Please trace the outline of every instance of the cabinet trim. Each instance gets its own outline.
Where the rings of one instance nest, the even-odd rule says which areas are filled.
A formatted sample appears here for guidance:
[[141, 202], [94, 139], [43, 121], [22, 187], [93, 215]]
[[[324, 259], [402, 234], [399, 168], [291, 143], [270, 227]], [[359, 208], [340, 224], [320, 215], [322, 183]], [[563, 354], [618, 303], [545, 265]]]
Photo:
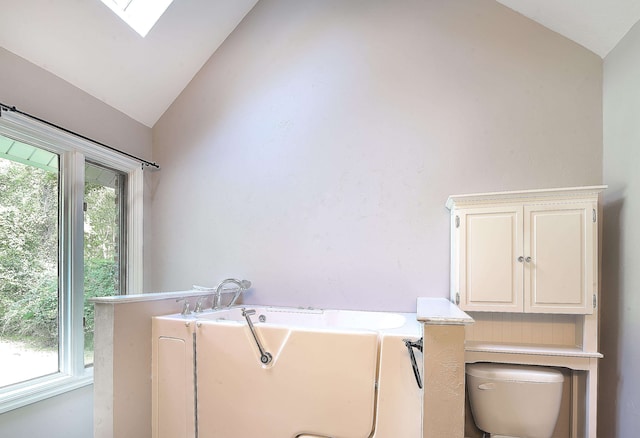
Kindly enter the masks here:
[[490, 204], [506, 202], [511, 202], [516, 198], [528, 203], [539, 202], [565, 202], [572, 199], [579, 199], [587, 197], [596, 197], [609, 186], [604, 185], [590, 186], [570, 188], [560, 188], [536, 190], [510, 191], [455, 195], [450, 196], [446, 202], [446, 206], [450, 211], [456, 206], [464, 206], [468, 204], [480, 205], [489, 203]]

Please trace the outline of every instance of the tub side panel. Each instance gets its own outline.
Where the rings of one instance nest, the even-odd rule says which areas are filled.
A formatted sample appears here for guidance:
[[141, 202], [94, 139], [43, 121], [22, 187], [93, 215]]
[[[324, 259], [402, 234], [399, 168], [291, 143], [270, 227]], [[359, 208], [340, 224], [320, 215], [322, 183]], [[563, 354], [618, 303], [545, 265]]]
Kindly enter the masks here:
[[154, 318], [152, 324], [152, 438], [195, 438], [195, 425], [194, 366], [192, 324], [187, 326], [184, 321]]

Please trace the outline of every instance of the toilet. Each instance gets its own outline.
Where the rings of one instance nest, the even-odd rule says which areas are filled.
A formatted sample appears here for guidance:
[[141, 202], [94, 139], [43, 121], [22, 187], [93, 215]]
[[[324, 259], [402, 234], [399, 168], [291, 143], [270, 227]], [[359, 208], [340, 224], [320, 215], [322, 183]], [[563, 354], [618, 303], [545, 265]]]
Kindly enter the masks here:
[[467, 384], [470, 404], [476, 425], [492, 438], [551, 438], [559, 415], [564, 377], [560, 371], [548, 367], [487, 363], [475, 363], [466, 365]]

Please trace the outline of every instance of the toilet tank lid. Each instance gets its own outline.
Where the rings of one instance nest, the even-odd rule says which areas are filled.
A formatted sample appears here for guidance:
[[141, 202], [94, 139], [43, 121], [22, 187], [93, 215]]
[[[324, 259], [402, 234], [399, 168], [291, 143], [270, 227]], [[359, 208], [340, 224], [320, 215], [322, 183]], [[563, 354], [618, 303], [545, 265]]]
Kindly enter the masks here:
[[466, 374], [475, 377], [501, 381], [523, 382], [536, 383], [557, 383], [565, 381], [562, 373], [555, 369], [545, 367], [489, 363], [475, 363], [466, 365]]

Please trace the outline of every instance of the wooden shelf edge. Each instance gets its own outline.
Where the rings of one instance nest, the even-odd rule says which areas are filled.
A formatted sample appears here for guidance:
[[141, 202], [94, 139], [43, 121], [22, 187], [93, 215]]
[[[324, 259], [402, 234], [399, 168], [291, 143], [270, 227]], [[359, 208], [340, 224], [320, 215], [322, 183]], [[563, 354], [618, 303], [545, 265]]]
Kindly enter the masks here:
[[598, 352], [593, 352], [585, 351], [578, 347], [564, 346], [538, 345], [504, 344], [477, 342], [466, 342], [464, 351], [471, 352], [506, 354], [524, 354], [529, 355], [552, 356], [592, 358], [603, 358], [602, 354]]

